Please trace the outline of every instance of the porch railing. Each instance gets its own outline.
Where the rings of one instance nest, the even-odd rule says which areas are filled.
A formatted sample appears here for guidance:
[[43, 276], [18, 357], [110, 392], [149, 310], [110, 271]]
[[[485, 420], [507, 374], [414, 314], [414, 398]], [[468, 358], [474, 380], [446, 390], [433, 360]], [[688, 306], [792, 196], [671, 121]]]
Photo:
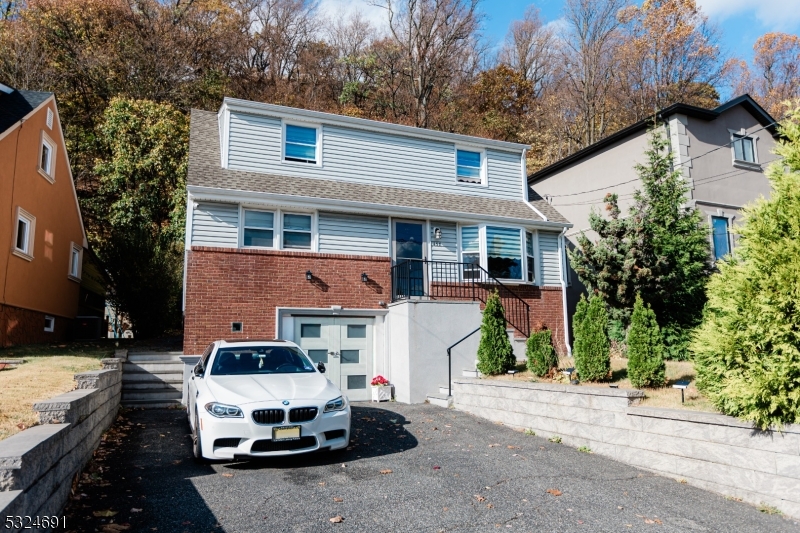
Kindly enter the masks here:
[[530, 334], [530, 306], [510, 288], [495, 278], [478, 264], [453, 262], [407, 259], [391, 267], [392, 301], [413, 299], [479, 301], [485, 304], [489, 295], [497, 290], [505, 311], [506, 322], [527, 338]]

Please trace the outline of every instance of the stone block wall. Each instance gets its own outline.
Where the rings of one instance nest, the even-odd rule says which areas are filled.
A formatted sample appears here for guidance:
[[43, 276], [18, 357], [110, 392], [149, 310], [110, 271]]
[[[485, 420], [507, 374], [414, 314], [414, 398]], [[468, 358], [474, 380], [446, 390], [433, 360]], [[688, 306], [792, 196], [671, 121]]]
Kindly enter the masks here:
[[787, 426], [781, 431], [756, 431], [751, 425], [724, 415], [692, 411], [642, 407], [638, 405], [644, 395], [641, 391], [604, 388], [463, 378], [454, 380], [454, 404], [455, 408], [516, 428], [533, 430], [542, 437], [560, 436], [565, 445], [588, 447], [595, 453], [666, 476], [685, 480], [690, 484], [752, 503], [774, 506], [789, 516], [800, 518], [800, 426]]
[[0, 441], [0, 516], [48, 516], [59, 515], [67, 501], [72, 482], [91, 458], [103, 434], [113, 422], [118, 411], [121, 393], [122, 364], [124, 358], [103, 359], [103, 369], [76, 374], [76, 390], [34, 404], [34, 410], [39, 412], [40, 424]]

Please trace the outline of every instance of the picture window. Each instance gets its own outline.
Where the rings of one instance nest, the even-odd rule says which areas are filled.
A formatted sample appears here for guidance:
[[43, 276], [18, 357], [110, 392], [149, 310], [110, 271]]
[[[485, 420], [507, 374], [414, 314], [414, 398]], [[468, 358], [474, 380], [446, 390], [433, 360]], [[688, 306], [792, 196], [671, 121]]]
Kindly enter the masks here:
[[305, 127], [288, 124], [285, 127], [284, 160], [287, 161], [313, 164], [317, 164], [317, 147], [318, 141], [317, 128], [311, 127]]

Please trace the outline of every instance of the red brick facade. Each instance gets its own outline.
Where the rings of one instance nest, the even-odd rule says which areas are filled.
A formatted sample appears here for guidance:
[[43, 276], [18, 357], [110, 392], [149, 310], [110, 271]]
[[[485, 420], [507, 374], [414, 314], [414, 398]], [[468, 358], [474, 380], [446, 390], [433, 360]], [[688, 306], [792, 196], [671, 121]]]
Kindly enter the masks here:
[[[380, 302], [391, 302], [390, 259], [385, 257], [342, 255], [264, 250], [193, 247], [187, 256], [186, 304], [184, 330], [184, 354], [200, 354], [211, 341], [223, 338], [273, 338], [275, 334], [276, 307], [326, 308], [336, 304], [345, 308], [380, 309]], [[530, 305], [531, 325], [543, 324], [553, 331], [553, 339], [559, 351], [563, 350], [563, 319], [561, 289], [557, 287], [540, 287], [520, 285], [512, 287], [514, 291]], [[231, 322], [243, 322], [242, 333], [231, 333]], [[306, 281], [306, 273], [309, 269], [313, 275], [312, 281]], [[367, 273], [369, 282], [361, 282], [361, 273]]]
[[66, 339], [71, 320], [55, 316], [55, 324], [53, 333], [44, 331], [46, 313], [0, 304], [0, 346], [6, 347], [15, 345], [54, 342], [59, 342]]

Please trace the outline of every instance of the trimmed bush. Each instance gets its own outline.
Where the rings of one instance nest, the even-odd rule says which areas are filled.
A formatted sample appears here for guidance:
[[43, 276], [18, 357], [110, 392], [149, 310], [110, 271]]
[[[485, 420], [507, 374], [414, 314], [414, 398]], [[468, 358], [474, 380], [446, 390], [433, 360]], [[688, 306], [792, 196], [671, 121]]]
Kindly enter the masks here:
[[610, 370], [610, 345], [608, 337], [608, 317], [603, 300], [599, 296], [593, 295], [587, 301], [582, 295], [573, 318], [574, 346], [575, 365], [579, 378], [584, 381], [598, 381], [608, 377]]
[[650, 307], [644, 304], [640, 296], [636, 297], [627, 338], [628, 361], [627, 368], [627, 375], [633, 386], [638, 388], [662, 386], [665, 382], [665, 365], [663, 355], [663, 342], [655, 314]]
[[719, 273], [713, 275], [708, 285], [708, 299], [702, 324], [697, 329], [690, 345], [697, 372], [697, 386], [719, 411], [753, 422], [760, 429], [800, 423], [800, 263], [800, 108], [796, 108], [783, 122], [780, 129], [783, 139], [774, 150], [779, 159], [769, 166], [766, 174], [772, 186], [770, 200], [761, 199], [745, 208], [744, 223], [736, 228], [740, 236], [739, 245], [728, 259], [718, 262]]
[[540, 331], [532, 332], [526, 343], [527, 368], [535, 375], [541, 377], [547, 375], [551, 369], [558, 367], [558, 358], [553, 347], [552, 340], [551, 331], [547, 329], [541, 329]]
[[513, 353], [513, 349], [506, 330], [506, 322], [504, 316], [504, 309], [496, 290], [487, 300], [483, 315], [481, 327], [481, 337], [478, 350], [478, 370], [485, 375], [495, 375], [504, 373], [516, 366], [516, 359]]

